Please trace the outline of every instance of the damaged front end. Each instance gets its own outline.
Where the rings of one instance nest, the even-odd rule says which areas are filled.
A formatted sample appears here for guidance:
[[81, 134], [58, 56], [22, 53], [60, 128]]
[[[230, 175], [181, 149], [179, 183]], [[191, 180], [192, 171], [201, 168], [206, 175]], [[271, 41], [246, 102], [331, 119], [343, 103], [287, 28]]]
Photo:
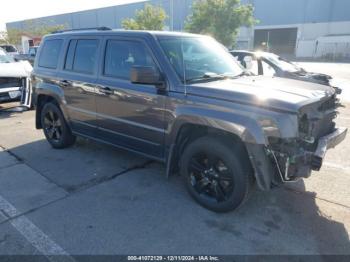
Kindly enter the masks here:
[[310, 176], [312, 170], [319, 171], [321, 167], [327, 149], [334, 147], [346, 138], [347, 128], [337, 128], [334, 121], [338, 114], [337, 109], [340, 105], [339, 101], [334, 93], [332, 96], [325, 98], [318, 102], [309, 104], [301, 108], [298, 115], [298, 136], [294, 138], [284, 138], [276, 136], [268, 136], [266, 145], [261, 146], [257, 145], [248, 145], [247, 147], [252, 159], [253, 166], [257, 174], [260, 178], [256, 180], [261, 189], [269, 189], [272, 185], [276, 185], [285, 182], [295, 181], [299, 178], [306, 178]]

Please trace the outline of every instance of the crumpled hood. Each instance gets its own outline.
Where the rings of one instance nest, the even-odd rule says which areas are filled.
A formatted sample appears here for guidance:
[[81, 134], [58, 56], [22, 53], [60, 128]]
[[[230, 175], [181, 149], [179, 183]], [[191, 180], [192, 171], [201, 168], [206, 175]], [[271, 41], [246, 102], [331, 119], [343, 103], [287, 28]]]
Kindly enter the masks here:
[[275, 77], [257, 76], [251, 77], [242, 77], [235, 79], [231, 79], [194, 84], [189, 86], [190, 92], [196, 94], [241, 103], [246, 103], [276, 109], [296, 112], [302, 106], [322, 100], [333, 95], [335, 91], [331, 87], [323, 85], [307, 82]]
[[5, 63], [0, 63], [0, 77], [29, 77], [33, 69], [29, 62], [27, 61], [19, 61], [21, 62]]

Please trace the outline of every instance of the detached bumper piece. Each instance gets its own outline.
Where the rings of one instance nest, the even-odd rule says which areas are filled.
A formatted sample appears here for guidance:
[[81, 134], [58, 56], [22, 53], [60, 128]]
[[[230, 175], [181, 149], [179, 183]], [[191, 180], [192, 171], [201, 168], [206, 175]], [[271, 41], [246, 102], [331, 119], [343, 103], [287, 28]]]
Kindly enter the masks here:
[[344, 140], [346, 136], [347, 132], [347, 128], [339, 128], [334, 131], [334, 132], [330, 134], [320, 138], [318, 142], [318, 145], [315, 152], [312, 157], [312, 159], [311, 166], [313, 170], [319, 171], [322, 165], [323, 160], [325, 156], [327, 149], [333, 148]]
[[21, 105], [27, 107], [27, 108], [31, 108], [32, 100], [32, 87], [30, 78], [23, 78], [22, 81], [21, 93], [21, 97], [20, 101]]

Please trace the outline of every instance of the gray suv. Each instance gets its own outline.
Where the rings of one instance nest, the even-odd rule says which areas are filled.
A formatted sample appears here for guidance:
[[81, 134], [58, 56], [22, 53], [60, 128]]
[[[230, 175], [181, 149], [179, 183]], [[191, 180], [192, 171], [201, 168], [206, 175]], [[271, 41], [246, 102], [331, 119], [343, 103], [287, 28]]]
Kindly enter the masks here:
[[267, 190], [277, 185], [310, 176], [311, 170], [319, 170], [327, 149], [335, 146], [345, 138], [347, 129], [335, 127], [336, 109], [339, 103], [333, 88], [326, 86], [286, 79], [247, 75], [225, 48], [210, 37], [183, 33], [111, 30], [107, 28], [93, 30], [60, 32], [46, 36], [39, 49], [32, 76], [37, 128], [42, 128], [49, 143], [55, 148], [61, 149], [73, 144], [77, 135], [126, 149], [165, 163], [167, 176], [179, 171], [190, 194], [199, 204], [214, 211], [223, 212], [235, 209], [244, 202], [255, 183], [261, 190]]

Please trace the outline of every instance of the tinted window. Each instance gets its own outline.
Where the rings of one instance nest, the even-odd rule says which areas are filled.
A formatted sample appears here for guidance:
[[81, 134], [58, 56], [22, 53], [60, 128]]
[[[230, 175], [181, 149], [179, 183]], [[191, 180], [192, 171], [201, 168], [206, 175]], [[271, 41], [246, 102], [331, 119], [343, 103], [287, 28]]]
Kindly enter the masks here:
[[[76, 45], [74, 59], [73, 66], [72, 70], [77, 72], [86, 73], [93, 73], [97, 58], [98, 42], [98, 40], [78, 40]], [[70, 52], [70, 50], [67, 51]]]
[[130, 79], [130, 73], [131, 67], [135, 65], [142, 66], [151, 66], [155, 67], [153, 60], [148, 51], [146, 47], [142, 43], [134, 41], [128, 41], [109, 40], [107, 43], [105, 56], [104, 75], [115, 77], [123, 79]]
[[55, 69], [57, 66], [59, 56], [63, 41], [64, 40], [47, 40], [45, 42], [40, 55], [39, 64], [40, 67], [43, 67]]
[[17, 52], [16, 48], [10, 45], [5, 45], [0, 47], [2, 47], [2, 48], [6, 50], [6, 52]]

